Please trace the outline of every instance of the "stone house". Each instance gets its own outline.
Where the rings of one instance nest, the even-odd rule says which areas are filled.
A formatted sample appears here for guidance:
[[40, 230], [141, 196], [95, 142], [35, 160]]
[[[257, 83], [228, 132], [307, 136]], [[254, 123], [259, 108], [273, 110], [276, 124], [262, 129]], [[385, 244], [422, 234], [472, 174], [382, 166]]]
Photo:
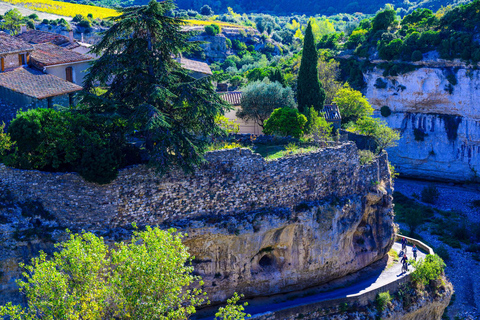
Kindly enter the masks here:
[[[242, 91], [227, 91], [227, 88], [219, 84], [219, 90], [222, 90], [222, 92], [218, 92], [222, 99], [234, 107], [235, 108], [224, 115], [230, 120], [232, 120], [239, 125], [239, 133], [246, 134], [253, 134], [258, 135], [262, 134], [263, 129], [259, 125], [252, 121], [246, 121], [237, 117], [236, 114], [241, 108], [241, 103]], [[341, 123], [341, 115], [337, 105], [332, 103], [331, 105], [325, 105], [323, 111], [326, 121], [332, 124], [335, 132], [340, 129]]]
[[190, 75], [196, 79], [199, 79], [213, 75], [213, 74], [210, 67], [207, 63], [202, 62], [181, 57], [177, 58], [176, 57], [176, 61], [181, 64], [182, 67], [190, 71]]
[[33, 46], [19, 39], [17, 39], [5, 33], [0, 31], [0, 72], [5, 72], [21, 66], [26, 66], [29, 61], [31, 52], [34, 50]]
[[84, 77], [86, 76], [86, 71], [90, 65], [90, 61], [94, 58], [67, 49], [50, 43], [33, 44], [34, 49], [31, 54], [30, 64], [34, 67], [48, 74], [54, 75], [65, 80], [79, 85], [83, 84]]
[[[2, 101], [0, 109], [0, 122], [8, 122], [12, 120], [19, 109], [25, 109], [42, 107], [49, 108], [56, 104], [67, 106], [75, 103], [75, 93], [83, 89], [76, 83], [81, 83], [83, 79], [82, 71], [87, 67], [88, 62], [91, 58], [69, 50], [51, 43], [31, 44], [18, 37], [14, 37], [0, 31], [0, 58], [1, 62], [0, 77], [0, 97]], [[58, 43], [58, 39], [50, 38], [50, 40]]]
[[248, 121], [238, 118], [236, 114], [241, 108], [241, 103], [242, 91], [228, 91], [226, 92], [219, 92], [220, 97], [232, 106], [233, 106], [233, 110], [226, 112], [225, 115], [226, 118], [233, 121], [238, 124], [239, 128], [239, 133], [244, 134], [253, 134], [258, 135], [263, 134], [263, 128], [253, 121]]

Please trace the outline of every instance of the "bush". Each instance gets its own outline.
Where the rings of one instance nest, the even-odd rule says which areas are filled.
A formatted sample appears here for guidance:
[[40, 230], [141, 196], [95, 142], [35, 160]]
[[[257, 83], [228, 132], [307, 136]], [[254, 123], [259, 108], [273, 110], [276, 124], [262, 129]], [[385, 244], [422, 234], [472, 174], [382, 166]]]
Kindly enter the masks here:
[[215, 24], [213, 24], [205, 26], [205, 32], [208, 34], [206, 35], [215, 36], [220, 33], [220, 28], [219, 26]]
[[318, 143], [326, 141], [331, 134], [333, 129], [332, 124], [326, 121], [324, 113], [319, 113], [311, 106], [309, 109], [307, 125], [306, 126], [306, 132], [311, 135], [314, 141]]
[[411, 60], [414, 61], [419, 61], [423, 59], [423, 55], [421, 51], [417, 50], [413, 51], [413, 52], [411, 56]]
[[24, 169], [35, 169], [47, 171], [75, 171], [80, 173], [86, 180], [103, 184], [110, 182], [115, 178], [118, 170], [123, 163], [123, 149], [125, 145], [125, 126], [122, 121], [115, 119], [105, 119], [100, 117], [40, 108], [18, 113], [16, 118], [11, 122], [8, 132], [15, 144], [14, 149], [3, 159], [6, 165]]
[[36, 14], [32, 14], [28, 16], [29, 19], [34, 20], [39, 20], [39, 16]]
[[389, 291], [385, 292], [383, 292], [378, 294], [376, 299], [377, 309], [377, 310], [382, 311], [384, 311], [388, 304], [391, 302], [392, 298], [389, 293]]
[[434, 185], [430, 185], [432, 186], [424, 187], [422, 190], [421, 194], [421, 198], [422, 202], [433, 204], [438, 200], [440, 194], [436, 186]]
[[437, 280], [443, 273], [445, 266], [446, 266], [443, 260], [437, 254], [431, 255], [429, 254], [424, 258], [412, 263], [416, 270], [412, 274], [412, 280], [417, 283], [425, 285], [429, 285], [430, 281]]
[[78, 14], [74, 16], [72, 20], [72, 22], [76, 22], [77, 23], [85, 19], [81, 14]]
[[382, 78], [377, 78], [375, 83], [374, 86], [378, 89], [385, 89], [387, 86], [387, 82], [381, 79]]
[[90, 20], [86, 19], [85, 19], [81, 21], [77, 24], [80, 27], [87, 28], [85, 29], [90, 29], [92, 27], [91, 22]]
[[28, 28], [33, 29], [35, 29], [35, 25], [33, 21], [32, 20], [28, 20], [26, 24]]
[[444, 260], [450, 260], [450, 256], [448, 250], [443, 245], [439, 247], [435, 250], [435, 251], [438, 256], [439, 256]]
[[203, 5], [205, 6], [202, 6], [200, 10], [200, 14], [207, 16], [213, 15], [214, 13], [214, 12], [211, 8], [211, 7], [207, 5]]
[[300, 138], [304, 133], [304, 129], [307, 119], [304, 115], [299, 113], [296, 109], [286, 107], [284, 108], [279, 108], [274, 110], [269, 118], [265, 122], [264, 128], [263, 132], [268, 135], [291, 136], [296, 138]]
[[369, 150], [359, 150], [358, 152], [360, 159], [360, 164], [362, 164], [363, 165], [372, 163], [375, 158], [375, 154]]
[[382, 106], [380, 110], [382, 116], [385, 117], [389, 117], [391, 114], [392, 113], [390, 108], [387, 106]]

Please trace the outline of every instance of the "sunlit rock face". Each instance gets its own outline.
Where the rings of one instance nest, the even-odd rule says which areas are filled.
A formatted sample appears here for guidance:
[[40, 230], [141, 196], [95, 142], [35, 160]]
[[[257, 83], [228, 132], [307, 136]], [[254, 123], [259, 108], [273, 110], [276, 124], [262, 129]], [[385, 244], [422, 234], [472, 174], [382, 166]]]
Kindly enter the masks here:
[[[401, 174], [416, 178], [461, 181], [478, 179], [480, 172], [480, 71], [469, 68], [458, 62], [422, 62], [416, 71], [393, 77], [383, 77], [383, 70], [377, 68], [365, 75], [367, 86], [365, 94], [376, 110], [376, 115], [387, 122], [389, 126], [401, 131], [401, 139], [397, 147], [388, 149], [389, 158]], [[382, 117], [380, 109], [385, 106], [390, 109], [391, 115]]]

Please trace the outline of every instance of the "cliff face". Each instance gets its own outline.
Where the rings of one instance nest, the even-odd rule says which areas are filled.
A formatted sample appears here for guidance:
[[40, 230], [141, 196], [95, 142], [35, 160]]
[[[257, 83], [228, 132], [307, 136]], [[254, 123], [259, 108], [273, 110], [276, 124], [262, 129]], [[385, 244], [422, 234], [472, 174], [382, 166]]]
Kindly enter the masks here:
[[[390, 159], [400, 173], [408, 176], [426, 179], [459, 180], [463, 181], [477, 179], [480, 171], [480, 105], [477, 100], [480, 95], [480, 71], [468, 68], [460, 62], [423, 62], [416, 71], [393, 77], [383, 77], [383, 70], [377, 68], [365, 75], [367, 86], [365, 94], [373, 106], [377, 110], [376, 114], [390, 126], [401, 131], [401, 139], [397, 147], [388, 149]], [[379, 110], [386, 105], [392, 113], [387, 117], [382, 117]]]
[[161, 177], [141, 166], [123, 170], [111, 185], [99, 186], [85, 182], [75, 174], [57, 174], [0, 168], [0, 194], [9, 195], [0, 199], [0, 225], [1, 231], [0, 254], [0, 303], [11, 300], [20, 301], [19, 295], [15, 295], [15, 279], [20, 276], [19, 262], [26, 262], [41, 249], [51, 251], [54, 242], [64, 239], [66, 227], [79, 231], [92, 231], [113, 242], [130, 237], [129, 225], [134, 222], [140, 225], [159, 225], [165, 228], [174, 227], [189, 234], [185, 242], [194, 257], [195, 271], [204, 278], [206, 290], [212, 302], [221, 302], [236, 291], [251, 296], [256, 296], [296, 290], [323, 283], [356, 271], [382, 258], [392, 246], [394, 231], [390, 175], [386, 153], [368, 165], [360, 165], [356, 147], [350, 143], [312, 153], [297, 155], [269, 162], [248, 150], [231, 150], [214, 152], [207, 155], [208, 163], [190, 177], [179, 172]]

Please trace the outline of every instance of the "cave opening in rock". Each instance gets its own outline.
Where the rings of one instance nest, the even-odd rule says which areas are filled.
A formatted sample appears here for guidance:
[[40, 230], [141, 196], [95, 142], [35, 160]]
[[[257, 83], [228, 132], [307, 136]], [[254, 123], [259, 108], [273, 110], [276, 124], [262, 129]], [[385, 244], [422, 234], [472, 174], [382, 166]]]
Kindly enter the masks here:
[[259, 261], [259, 265], [263, 268], [269, 267], [273, 265], [273, 258], [268, 255], [264, 255]]

